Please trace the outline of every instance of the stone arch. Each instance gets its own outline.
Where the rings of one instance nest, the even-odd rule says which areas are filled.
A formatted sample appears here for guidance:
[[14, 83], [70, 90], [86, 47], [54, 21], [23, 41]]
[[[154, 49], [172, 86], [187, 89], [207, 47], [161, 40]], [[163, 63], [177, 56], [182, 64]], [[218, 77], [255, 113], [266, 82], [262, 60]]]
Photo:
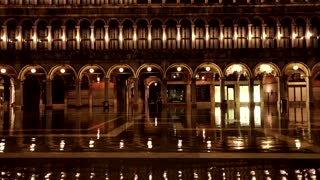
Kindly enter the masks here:
[[151, 22], [146, 18], [140, 18], [136, 19], [137, 20], [133, 23], [135, 24], [138, 24], [139, 22], [144, 21], [148, 23], [146, 24], [150, 24]]
[[54, 73], [61, 68], [65, 67], [71, 69], [73, 71], [74, 75], [78, 80], [79, 76], [78, 78], [76, 71], [71, 65], [65, 64], [60, 64], [62, 65], [57, 65], [51, 68], [48, 74], [48, 77], [47, 78], [51, 80], [53, 80], [54, 76]]
[[271, 74], [275, 76], [281, 76], [281, 71], [279, 67], [275, 64], [271, 62], [260, 62], [262, 63], [258, 63], [253, 69], [253, 76], [255, 77], [259, 74], [259, 70], [261, 74], [260, 67], [261, 69], [261, 65], [269, 65], [272, 69], [272, 71], [268, 73], [268, 72], [265, 73], [270, 74]]
[[37, 26], [39, 22], [44, 21], [48, 24], [49, 24], [48, 20], [47, 20], [43, 18], [41, 18], [37, 19], [34, 23], [35, 26]]
[[312, 68], [311, 71], [311, 75], [313, 79], [317, 77], [318, 74], [319, 76], [320, 72], [320, 62], [316, 63]]
[[230, 75], [232, 73], [228, 71], [232, 71], [232, 66], [237, 65], [241, 66], [242, 70], [241, 68], [241, 74], [246, 75], [250, 78], [252, 77], [252, 73], [249, 67], [244, 63], [239, 62], [237, 63], [231, 63], [229, 64], [225, 67], [223, 75], [226, 76]]
[[23, 67], [20, 71], [18, 75], [18, 79], [23, 81], [25, 77], [25, 74], [33, 68], [38, 68], [42, 69], [45, 73], [46, 77], [48, 74], [46, 70], [43, 66], [39, 65], [27, 65]]
[[80, 26], [80, 24], [84, 21], [86, 21], [90, 24], [92, 24], [92, 21], [90, 19], [86, 18], [81, 18], [77, 23], [78, 26]]
[[146, 64], [142, 64], [137, 70], [136, 73], [137, 77], [139, 77], [142, 69], [149, 67], [153, 67], [152, 68], [154, 67], [160, 71], [162, 76], [164, 75], [164, 71], [158, 64], [152, 63], [144, 63]]
[[91, 24], [93, 27], [97, 22], [102, 21], [106, 26], [106, 23], [105, 19], [101, 18], [96, 18], [98, 19], [94, 19]]
[[23, 26], [24, 23], [29, 21], [30, 22], [32, 23], [30, 24], [34, 24], [33, 20], [29, 18], [25, 18], [20, 20], [18, 25], [21, 26]]
[[14, 78], [14, 79], [18, 77], [18, 73], [16, 69], [10, 65], [0, 64], [0, 69], [4, 68], [5, 70], [6, 68], [6, 73], [3, 74], [5, 74], [12, 78]]
[[250, 19], [250, 23], [253, 24], [253, 21], [260, 21], [261, 24], [264, 24], [265, 23], [264, 19], [260, 16], [254, 16], [254, 17]]
[[133, 20], [129, 18], [123, 18], [125, 19], [121, 20], [120, 24], [122, 25], [127, 22], [129, 21], [130, 23], [134, 24], [135, 23], [134, 20]]
[[125, 68], [126, 68], [130, 69], [133, 74], [134, 78], [135, 78], [137, 77], [134, 70], [130, 65], [126, 64], [116, 64], [112, 66], [108, 69], [107, 73], [106, 78], [110, 78], [111, 73], [117, 68], [122, 68], [120, 67]]
[[160, 21], [162, 25], [163, 23], [164, 25], [164, 21], [162, 19], [158, 18], [154, 18], [150, 19], [150, 24], [151, 24], [155, 21]]
[[106, 78], [106, 73], [103, 67], [97, 64], [87, 64], [82, 67], [80, 69], [78, 73], [77, 78], [78, 76], [80, 80], [81, 79], [84, 71], [85, 71], [91, 68], [96, 68], [102, 70], [103, 73]]
[[169, 70], [172, 68], [181, 66], [179, 67], [183, 67], [187, 69], [191, 78], [192, 74], [193, 76], [193, 71], [187, 64], [183, 63], [173, 63], [175, 64], [171, 64], [165, 71], [164, 77], [166, 77], [168, 70]]
[[282, 70], [282, 74], [285, 75], [288, 73], [286, 72], [292, 69], [293, 69], [294, 66], [298, 66], [299, 69], [297, 70], [303, 71], [301, 72], [305, 73], [306, 76], [310, 76], [311, 74], [311, 72], [308, 66], [305, 64], [301, 62], [291, 62], [287, 64], [286, 64]]
[[18, 20], [14, 18], [10, 18], [6, 20], [3, 22], [3, 26], [4, 24], [6, 26], [8, 22], [13, 21], [15, 21], [17, 25], [19, 24]]
[[118, 19], [116, 18], [111, 18], [107, 20], [106, 23], [108, 25], [111, 23], [109, 22], [115, 21], [119, 24], [122, 22]]
[[204, 18], [198, 17], [200, 18], [197, 18], [193, 19], [192, 24], [196, 24], [197, 22], [201, 23], [208, 24], [208, 21]]
[[208, 62], [209, 63], [203, 63], [197, 66], [193, 73], [192, 77], [194, 78], [198, 69], [204, 67], [208, 67], [212, 68], [216, 71], [217, 71], [220, 77], [222, 77], [223, 74], [221, 69], [217, 64]]

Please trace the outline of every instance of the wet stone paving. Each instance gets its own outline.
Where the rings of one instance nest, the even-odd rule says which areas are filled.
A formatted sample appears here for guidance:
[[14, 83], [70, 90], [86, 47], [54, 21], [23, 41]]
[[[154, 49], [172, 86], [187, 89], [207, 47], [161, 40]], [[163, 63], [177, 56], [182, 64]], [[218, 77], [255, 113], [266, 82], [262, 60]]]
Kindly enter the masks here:
[[[39, 112], [26, 112], [9, 108], [2, 108], [0, 115], [1, 136], [0, 141], [0, 179], [7, 179], [316, 179], [320, 171], [320, 145], [320, 115], [316, 107], [309, 109], [301, 107], [289, 107], [289, 113], [281, 113], [273, 105], [262, 110], [255, 106], [255, 112], [248, 112], [244, 106], [238, 115], [231, 109], [222, 116], [220, 108], [211, 109], [180, 106], [170, 106], [160, 109], [128, 107], [124, 108], [104, 110], [100, 107], [88, 108], [43, 109]], [[250, 120], [250, 115], [255, 115]]]

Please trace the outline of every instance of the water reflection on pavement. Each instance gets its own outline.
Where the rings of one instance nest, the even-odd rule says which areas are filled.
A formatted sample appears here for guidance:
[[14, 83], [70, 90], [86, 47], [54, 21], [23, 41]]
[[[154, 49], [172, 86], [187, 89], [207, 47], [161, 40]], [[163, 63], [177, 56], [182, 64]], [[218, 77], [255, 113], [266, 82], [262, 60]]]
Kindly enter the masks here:
[[226, 112], [225, 116], [221, 116], [220, 108], [210, 109], [193, 108], [184, 106], [170, 106], [158, 111], [150, 109], [128, 108], [124, 111], [112, 109], [105, 113], [100, 107], [95, 108], [44, 110], [40, 112], [24, 112], [20, 110], [2, 109], [0, 119], [2, 136], [0, 140], [0, 152], [4, 153], [15, 152], [128, 152], [143, 152], [147, 151], [158, 152], [285, 152], [301, 152], [316, 153], [320, 152], [319, 143], [319, 129], [320, 121], [318, 112], [312, 109], [308, 110], [304, 108], [294, 109], [287, 114], [280, 114], [275, 107], [266, 107], [262, 114], [259, 106], [255, 107], [254, 118], [250, 119], [250, 113], [247, 107], [241, 107], [238, 119], [231, 108]]

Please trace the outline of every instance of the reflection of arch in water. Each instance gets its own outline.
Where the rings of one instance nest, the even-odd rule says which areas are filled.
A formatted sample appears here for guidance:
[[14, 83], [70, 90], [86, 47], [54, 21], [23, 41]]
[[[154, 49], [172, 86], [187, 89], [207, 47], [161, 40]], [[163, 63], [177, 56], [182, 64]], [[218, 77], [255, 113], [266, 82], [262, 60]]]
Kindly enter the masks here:
[[40, 92], [41, 92], [39, 79], [34, 75], [27, 75], [25, 78], [23, 85], [23, 95], [24, 111], [35, 111], [35, 112], [39, 111], [40, 97]]
[[52, 82], [52, 103], [55, 104], [62, 104], [64, 103], [65, 95], [65, 88], [64, 81], [63, 77], [59, 75], [55, 75]]

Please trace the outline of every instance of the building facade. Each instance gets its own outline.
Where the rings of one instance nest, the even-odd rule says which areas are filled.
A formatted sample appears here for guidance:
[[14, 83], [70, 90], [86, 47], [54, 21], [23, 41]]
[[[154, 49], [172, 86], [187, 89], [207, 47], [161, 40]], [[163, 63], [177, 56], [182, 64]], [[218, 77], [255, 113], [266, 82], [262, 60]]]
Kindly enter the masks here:
[[210, 107], [223, 107], [230, 106], [239, 107], [243, 104], [276, 105], [285, 109], [289, 105], [309, 106], [320, 102], [320, 72], [319, 53], [320, 20], [319, 13], [320, 5], [319, 1], [283, 0], [256, 0], [111, 0], [1, 0], [0, 74], [1, 78], [0, 87], [2, 104], [28, 108], [52, 107], [56, 105], [73, 106], [100, 106], [107, 101], [112, 107], [121, 104], [148, 104], [152, 103], [173, 104], [202, 105]]

